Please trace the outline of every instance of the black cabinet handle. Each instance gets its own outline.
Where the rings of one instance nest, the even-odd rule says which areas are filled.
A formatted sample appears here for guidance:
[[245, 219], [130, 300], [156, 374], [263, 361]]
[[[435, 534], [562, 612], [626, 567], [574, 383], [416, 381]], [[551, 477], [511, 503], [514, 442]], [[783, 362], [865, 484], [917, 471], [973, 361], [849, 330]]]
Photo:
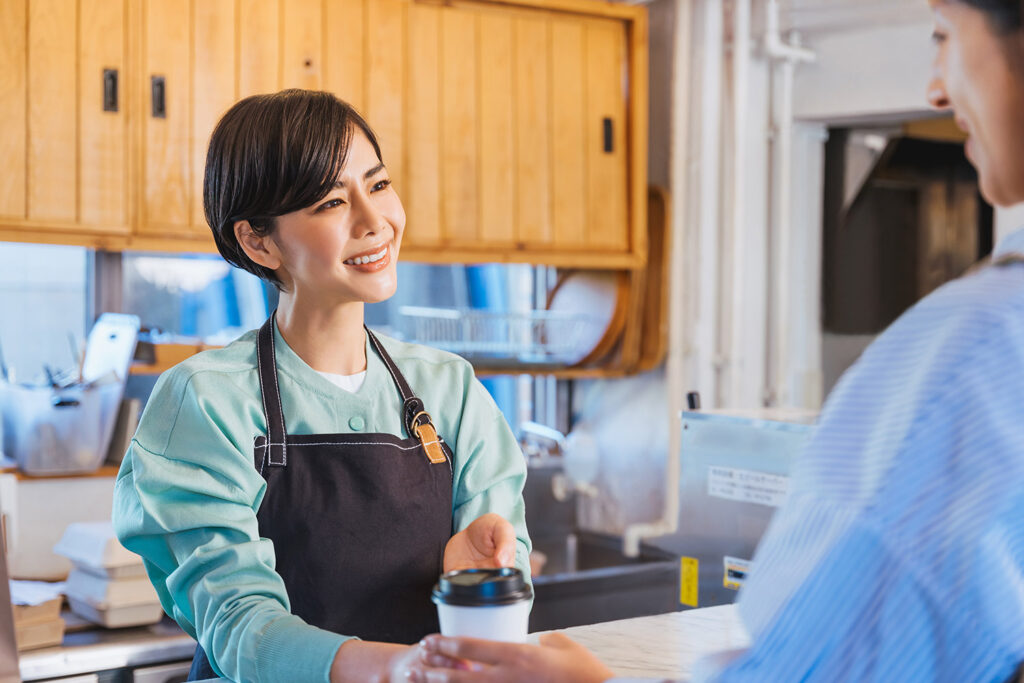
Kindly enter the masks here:
[[151, 76], [151, 106], [153, 118], [166, 118], [166, 104], [165, 77], [161, 76]]
[[613, 153], [613, 120], [609, 117], [605, 117], [603, 120], [603, 147], [605, 153]]
[[103, 111], [110, 112], [118, 112], [119, 108], [118, 77], [118, 69], [103, 69]]

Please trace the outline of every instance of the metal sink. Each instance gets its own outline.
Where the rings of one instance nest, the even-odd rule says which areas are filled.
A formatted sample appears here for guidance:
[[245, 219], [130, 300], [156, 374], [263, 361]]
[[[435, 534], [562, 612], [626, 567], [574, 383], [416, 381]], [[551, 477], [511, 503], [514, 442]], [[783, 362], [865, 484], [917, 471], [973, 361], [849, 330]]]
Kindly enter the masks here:
[[679, 562], [677, 557], [657, 548], [642, 545], [639, 558], [628, 558], [621, 553], [621, 537], [579, 531], [563, 535], [533, 538], [534, 548], [548, 556], [542, 574], [534, 577], [535, 600], [530, 620], [530, 631], [558, 629], [613, 620], [657, 614], [679, 610]]

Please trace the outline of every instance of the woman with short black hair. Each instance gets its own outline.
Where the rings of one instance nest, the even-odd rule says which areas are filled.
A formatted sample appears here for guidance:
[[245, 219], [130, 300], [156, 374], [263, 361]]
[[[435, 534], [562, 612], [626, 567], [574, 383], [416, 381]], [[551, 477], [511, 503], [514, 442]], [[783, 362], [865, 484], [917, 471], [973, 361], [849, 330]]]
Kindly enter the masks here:
[[364, 326], [364, 305], [392, 296], [406, 218], [371, 129], [353, 108], [329, 93], [290, 90], [241, 100], [222, 117], [210, 140], [204, 188], [205, 212], [221, 254], [233, 264], [274, 283], [280, 292], [278, 309], [263, 326], [223, 348], [200, 353], [160, 376], [118, 476], [113, 520], [123, 545], [141, 555], [165, 610], [199, 643], [190, 680], [220, 676], [242, 681], [387, 681], [415, 651], [407, 646], [439, 628], [429, 591], [443, 570], [516, 565], [529, 577], [529, 551], [522, 497], [526, 465], [508, 425], [466, 361], [454, 355], [375, 334]]

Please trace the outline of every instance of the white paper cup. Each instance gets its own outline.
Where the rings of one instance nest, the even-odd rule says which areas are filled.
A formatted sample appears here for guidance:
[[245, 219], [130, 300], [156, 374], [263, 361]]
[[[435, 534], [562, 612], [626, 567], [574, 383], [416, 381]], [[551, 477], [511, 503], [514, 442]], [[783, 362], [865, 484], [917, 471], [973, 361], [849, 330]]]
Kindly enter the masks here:
[[462, 636], [510, 642], [525, 642], [528, 630], [532, 591], [519, 570], [514, 568], [474, 569], [449, 572], [441, 577], [432, 594], [432, 600], [437, 604], [441, 633], [446, 636]]

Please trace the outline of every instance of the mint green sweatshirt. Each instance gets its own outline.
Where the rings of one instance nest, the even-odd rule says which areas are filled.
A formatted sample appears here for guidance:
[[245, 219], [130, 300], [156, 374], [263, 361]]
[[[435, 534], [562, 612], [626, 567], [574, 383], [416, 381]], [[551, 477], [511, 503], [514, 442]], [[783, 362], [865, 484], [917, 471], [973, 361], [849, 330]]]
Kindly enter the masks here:
[[[122, 545], [142, 556], [165, 611], [202, 644], [217, 672], [233, 681], [326, 681], [338, 647], [350, 637], [319, 629], [291, 614], [285, 586], [276, 571], [273, 542], [259, 535], [256, 515], [267, 485], [253, 465], [253, 437], [266, 433], [256, 365], [256, 331], [251, 331], [226, 347], [201, 353], [165, 372], [158, 381], [122, 465], [115, 488], [113, 520]], [[377, 335], [431, 415], [437, 430], [454, 451], [453, 509], [454, 527], [457, 532], [485, 513], [494, 512], [511, 521], [517, 532], [516, 566], [529, 576], [530, 541], [526, 529], [522, 492], [526, 476], [525, 462], [507, 422], [463, 358], [431, 348], [402, 342]], [[349, 394], [318, 374], [289, 348], [275, 327], [280, 392], [289, 434], [376, 432], [406, 436], [401, 421], [402, 400], [382, 360], [366, 342], [367, 374], [361, 389]]]

